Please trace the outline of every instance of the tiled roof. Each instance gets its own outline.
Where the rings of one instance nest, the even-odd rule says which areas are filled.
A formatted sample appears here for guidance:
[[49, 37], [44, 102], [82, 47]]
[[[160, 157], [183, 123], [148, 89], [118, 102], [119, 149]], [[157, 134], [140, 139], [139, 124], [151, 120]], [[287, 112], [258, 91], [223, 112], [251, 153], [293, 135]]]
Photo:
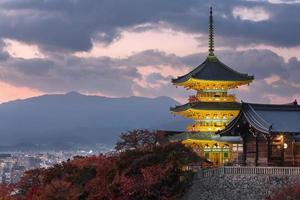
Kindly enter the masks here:
[[195, 102], [193, 103], [189, 103], [182, 105], [170, 108], [171, 111], [176, 112], [184, 111], [189, 109], [206, 110], [240, 110], [240, 108], [241, 104], [237, 102]]
[[209, 80], [230, 81], [250, 81], [254, 79], [254, 76], [250, 76], [247, 74], [240, 73], [232, 69], [224, 64], [215, 57], [213, 56], [214, 57], [209, 57], [200, 65], [192, 71], [185, 75], [177, 78], [178, 79], [172, 79], [172, 83], [176, 84], [177, 83], [185, 82], [191, 78], [203, 80]]
[[246, 119], [249, 124], [255, 129], [261, 132], [266, 133], [300, 133], [300, 106], [296, 104], [274, 105], [276, 104], [262, 104], [242, 103], [241, 111], [237, 118], [232, 121], [225, 129], [218, 133], [225, 135], [231, 131], [235, 127], [237, 123], [242, 117]]

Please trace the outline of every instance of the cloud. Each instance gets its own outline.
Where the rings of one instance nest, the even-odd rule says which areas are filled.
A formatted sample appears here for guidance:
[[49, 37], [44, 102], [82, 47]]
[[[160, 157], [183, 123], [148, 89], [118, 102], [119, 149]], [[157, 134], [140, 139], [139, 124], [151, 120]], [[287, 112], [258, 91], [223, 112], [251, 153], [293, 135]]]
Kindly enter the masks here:
[[228, 63], [233, 68], [239, 71], [246, 72], [251, 73], [249, 74], [254, 74], [256, 79], [263, 79], [273, 74], [279, 75], [284, 78], [288, 76], [290, 72], [287, 71], [287, 65], [282, 57], [273, 52], [269, 50], [257, 50], [253, 49], [251, 50], [243, 51], [239, 51], [228, 53], [228, 51], [220, 52], [220, 57], [224, 63]]
[[[193, 54], [186, 56], [179, 56], [160, 51], [152, 50], [146, 50], [125, 58], [120, 59], [107, 57], [89, 58], [82, 58], [70, 55], [58, 57], [45, 58], [23, 59], [10, 57], [0, 62], [1, 81], [17, 87], [22, 86], [46, 93], [52, 93], [72, 91], [79, 91], [85, 93], [89, 93], [100, 94], [108, 96], [129, 96], [133, 95], [153, 97], [160, 96], [170, 96], [182, 102], [186, 102], [189, 95], [193, 94], [193, 91], [187, 91], [182, 88], [177, 88], [171, 84], [171, 79], [177, 76], [185, 74], [203, 62], [206, 54]], [[296, 58], [292, 58], [287, 62], [280, 56], [269, 50], [253, 50], [237, 51], [228, 50], [217, 52], [219, 59], [227, 65], [240, 72], [247, 73], [255, 76], [255, 81], [248, 86], [233, 92], [238, 94], [238, 98], [246, 101], [263, 102], [278, 102], [284, 99], [288, 99], [292, 100], [300, 95], [300, 61]]]
[[6, 51], [4, 50], [5, 46], [5, 44], [1, 39], [0, 41], [0, 61], [7, 60], [10, 56], [10, 54]]
[[[186, 73], [201, 63], [208, 53], [193, 53], [203, 51], [207, 43], [207, 37], [208, 9], [211, 2], [195, 0], [124, 0], [120, 1], [114, 0], [55, 0], [47, 1], [25, 0], [0, 0], [0, 74], [1, 81], [14, 87], [25, 87], [44, 93], [64, 92], [76, 90], [85, 93], [94, 93], [112, 96], [128, 96], [132, 95], [153, 96], [167, 95], [186, 102], [186, 97], [194, 92], [178, 89], [169, 83], [171, 78]], [[300, 44], [300, 3], [287, 4], [280, 2], [233, 0], [235, 1], [218, 2], [214, 7], [217, 54], [224, 63], [240, 71], [255, 75], [256, 80], [251, 86], [239, 90], [239, 98], [263, 102], [270, 102], [275, 99], [279, 100], [290, 99], [297, 97], [300, 85], [300, 69], [299, 58], [283, 59], [279, 53], [267, 49], [245, 50], [235, 50], [236, 47], [258, 45], [280, 49], [279, 47], [298, 49]], [[123, 56], [110, 54], [112, 48], [118, 49], [122, 47]], [[13, 41], [11, 48], [2, 41]], [[179, 51], [182, 46], [186, 44], [184, 52]], [[163, 30], [165, 35], [161, 37], [157, 37]], [[36, 52], [25, 56], [26, 51]], [[101, 46], [101, 51], [97, 51], [96, 45]], [[137, 45], [145, 42], [146, 46]], [[130, 51], [132, 45], [134, 50]]]
[[[283, 58], [277, 54], [269, 50], [256, 50], [236, 51], [221, 51], [217, 52], [219, 59], [224, 63], [237, 71], [256, 76], [254, 82], [249, 85], [251, 86], [245, 86], [238, 90], [229, 91], [237, 94], [238, 98], [245, 101], [269, 103], [285, 103], [293, 101], [296, 98], [300, 98], [300, 61], [296, 58], [292, 58], [286, 63]], [[160, 88], [138, 88], [141, 94], [163, 94], [163, 92], [168, 91], [168, 94], [182, 102], [186, 102], [186, 97], [196, 92], [187, 92], [182, 89], [178, 89], [174, 90], [175, 87], [168, 83], [163, 84], [163, 81]], [[192, 54], [192, 55], [181, 57], [177, 57], [178, 62], [182, 65], [174, 65], [173, 70], [177, 69], [181, 67], [185, 69], [188, 67], [188, 72], [203, 62], [206, 55], [204, 54]], [[150, 74], [150, 77], [155, 80], [164, 80], [165, 77], [162, 77], [156, 74]], [[165, 54], [160, 54], [162, 57], [162, 61], [165, 57]]]
[[[176, 31], [180, 31], [190, 33], [202, 34], [207, 32], [208, 7], [210, 3], [206, 1], [190, 0], [167, 0], [163, 1], [155, 0], [135, 0], [111, 1], [101, 0], [97, 1], [91, 0], [58, 0], [46, 1], [26, 0], [22, 1], [16, 0], [2, 0], [0, 3], [0, 38], [8, 38], [23, 42], [30, 44], [35, 44], [45, 51], [62, 51], [66, 52], [83, 51], [87, 51], [91, 49], [93, 44], [91, 40], [95, 40], [107, 45], [117, 41], [122, 36], [122, 32], [127, 30], [139, 32], [160, 27], [170, 28]], [[231, 46], [245, 44], [268, 44], [276, 46], [296, 46], [300, 44], [300, 27], [298, 26], [300, 18], [300, 4], [275, 4], [264, 1], [235, 1], [218, 2], [215, 6], [215, 12], [216, 34], [225, 41], [223, 45]]]
[[131, 88], [134, 78], [140, 77], [135, 68], [125, 66], [115, 60], [106, 57], [94, 59], [83, 59], [71, 56], [69, 57], [65, 57], [61, 60], [49, 59], [20, 59], [12, 58], [2, 63], [0, 68], [2, 77], [1, 80], [16, 86], [25, 86], [39, 90], [47, 93], [73, 91], [74, 90], [91, 93], [96, 92], [104, 92], [106, 95], [125, 96], [133, 95]]
[[300, 1], [298, 0], [267, 0], [271, 3], [280, 4], [296, 4], [300, 3]]
[[122, 58], [127, 57], [132, 54], [150, 49], [157, 49], [178, 55], [186, 55], [197, 52], [202, 51], [206, 51], [207, 47], [200, 48], [198, 39], [193, 34], [185, 33], [164, 28], [162, 24], [161, 26], [152, 26], [151, 29], [137, 30], [138, 28], [134, 27], [134, 30], [123, 31], [120, 38], [108, 45], [102, 45], [104, 44], [95, 40], [92, 41], [93, 46], [91, 50], [85, 51], [76, 52], [75, 55], [82, 57], [91, 57], [106, 56]]
[[260, 21], [264, 21], [270, 19], [270, 14], [263, 9], [264, 8], [259, 7], [255, 7], [251, 8], [243, 7], [238, 6], [233, 8], [232, 13], [234, 17], [235, 18], [239, 18], [242, 20], [247, 20], [256, 22]]
[[11, 56], [21, 58], [27, 59], [30, 58], [41, 58], [45, 57], [39, 50], [37, 46], [35, 45], [28, 45], [28, 44], [13, 40], [8, 39], [4, 39], [5, 46], [4, 48]]

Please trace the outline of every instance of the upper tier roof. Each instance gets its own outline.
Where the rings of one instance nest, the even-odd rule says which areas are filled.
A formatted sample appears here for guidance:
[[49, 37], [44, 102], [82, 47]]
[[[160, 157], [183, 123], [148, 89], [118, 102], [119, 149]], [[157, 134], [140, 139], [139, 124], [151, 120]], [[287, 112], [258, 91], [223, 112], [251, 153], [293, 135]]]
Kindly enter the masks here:
[[225, 81], [252, 81], [254, 78], [254, 76], [249, 76], [248, 74], [240, 73], [234, 70], [227, 66], [217, 59], [217, 57], [213, 56], [208, 56], [206, 60], [200, 65], [196, 68], [187, 74], [183, 76], [181, 76], [176, 79], [172, 79], [172, 83], [176, 84], [184, 82], [192, 78], [194, 79], [203, 80]]
[[282, 105], [262, 104], [242, 103], [241, 111], [238, 117], [234, 120], [223, 130], [218, 133], [226, 135], [226, 133], [230, 133], [232, 129], [234, 129], [237, 123], [241, 118], [245, 118], [250, 125], [255, 129], [261, 132], [266, 133], [300, 133], [300, 106], [295, 103]]

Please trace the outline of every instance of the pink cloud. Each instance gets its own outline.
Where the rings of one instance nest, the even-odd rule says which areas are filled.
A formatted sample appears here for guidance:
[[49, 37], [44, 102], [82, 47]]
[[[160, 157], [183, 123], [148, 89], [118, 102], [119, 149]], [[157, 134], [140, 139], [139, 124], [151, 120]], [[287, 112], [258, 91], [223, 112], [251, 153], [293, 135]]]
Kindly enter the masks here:
[[110, 44], [111, 45], [106, 46], [97, 41], [93, 41], [93, 47], [90, 51], [86, 52], [84, 51], [75, 53], [76, 56], [83, 57], [93, 57], [106, 56], [118, 58], [125, 58], [133, 54], [150, 49], [154, 49], [163, 51], [181, 56], [187, 55], [201, 51], [206, 51], [207, 47], [200, 47], [197, 39], [200, 35], [184, 33], [185, 32], [176, 32], [172, 30], [168, 29], [160, 29], [158, 30], [149, 30], [141, 32], [136, 32], [124, 31], [121, 37]]

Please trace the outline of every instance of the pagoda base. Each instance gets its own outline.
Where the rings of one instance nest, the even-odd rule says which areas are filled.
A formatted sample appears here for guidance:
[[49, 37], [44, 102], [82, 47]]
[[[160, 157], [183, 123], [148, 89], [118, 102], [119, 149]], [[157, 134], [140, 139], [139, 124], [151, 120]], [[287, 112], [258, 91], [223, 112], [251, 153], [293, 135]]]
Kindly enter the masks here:
[[211, 162], [216, 166], [236, 164], [241, 159], [242, 153], [241, 154], [242, 148], [242, 141], [240, 137], [225, 136], [221, 136], [211, 132], [184, 132], [168, 136], [170, 141], [173, 142], [179, 141], [188, 146], [192, 148], [199, 156], [204, 157]]

